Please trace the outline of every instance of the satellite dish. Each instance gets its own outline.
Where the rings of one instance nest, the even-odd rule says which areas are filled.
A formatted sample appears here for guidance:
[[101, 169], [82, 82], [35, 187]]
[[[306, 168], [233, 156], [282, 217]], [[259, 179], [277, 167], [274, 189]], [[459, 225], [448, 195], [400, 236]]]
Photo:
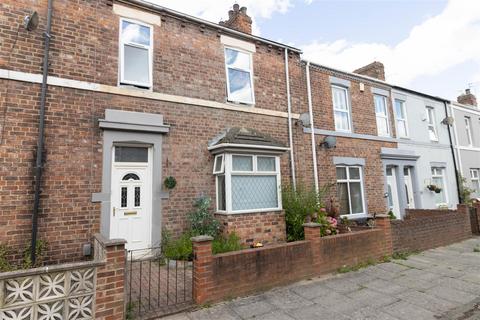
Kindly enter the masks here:
[[38, 26], [39, 22], [39, 18], [37, 12], [35, 11], [29, 15], [25, 16], [24, 21], [24, 26], [26, 30], [31, 31], [35, 30]]
[[451, 125], [449, 126], [453, 125], [454, 121], [454, 118], [450, 116], [447, 117], [442, 120], [442, 123], [446, 125]]
[[324, 147], [328, 149], [335, 148], [336, 146], [336, 137], [334, 136], [326, 136], [320, 144], [321, 147]]

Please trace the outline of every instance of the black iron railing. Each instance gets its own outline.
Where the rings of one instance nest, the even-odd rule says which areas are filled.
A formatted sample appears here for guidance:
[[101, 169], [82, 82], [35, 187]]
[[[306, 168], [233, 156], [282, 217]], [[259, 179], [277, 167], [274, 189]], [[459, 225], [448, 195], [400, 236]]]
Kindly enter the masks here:
[[167, 259], [162, 254], [160, 248], [151, 248], [149, 249], [128, 251], [126, 265], [126, 283], [127, 319], [146, 319], [155, 318], [187, 309], [193, 305], [192, 291], [193, 287], [192, 270], [193, 272], [193, 262], [189, 261], [180, 261]]

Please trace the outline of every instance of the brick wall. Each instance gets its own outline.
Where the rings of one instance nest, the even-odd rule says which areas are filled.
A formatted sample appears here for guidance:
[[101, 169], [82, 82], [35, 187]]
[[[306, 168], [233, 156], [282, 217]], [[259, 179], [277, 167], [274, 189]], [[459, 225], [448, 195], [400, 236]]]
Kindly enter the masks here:
[[470, 218], [471, 228], [472, 234], [479, 235], [480, 235], [480, 203], [478, 202], [474, 204], [474, 206], [469, 208], [470, 210]]
[[467, 239], [472, 236], [469, 212], [467, 205], [458, 205], [458, 210], [411, 210], [407, 209], [407, 214], [404, 220], [394, 220], [391, 222], [393, 249], [394, 252], [404, 252], [421, 251], [447, 245]]
[[377, 260], [392, 253], [386, 245], [386, 238], [388, 234], [389, 222], [388, 217], [379, 217], [377, 221], [383, 220], [378, 224], [379, 228], [351, 233], [321, 238], [318, 224], [305, 224], [306, 240], [283, 244], [274, 245], [258, 249], [250, 249], [216, 255], [212, 255], [211, 246], [212, 237], [202, 237], [194, 238], [194, 299], [199, 304], [217, 301], [224, 299], [256, 292], [302, 279], [335, 271], [339, 268], [346, 265], [353, 265], [371, 260]]
[[267, 244], [282, 242], [286, 241], [286, 235], [285, 216], [283, 212], [264, 212], [260, 213], [238, 214], [223, 215], [225, 214], [217, 214], [216, 217], [222, 223], [222, 232], [224, 235], [234, 232], [238, 235], [244, 244], [249, 245], [257, 242], [261, 242]]

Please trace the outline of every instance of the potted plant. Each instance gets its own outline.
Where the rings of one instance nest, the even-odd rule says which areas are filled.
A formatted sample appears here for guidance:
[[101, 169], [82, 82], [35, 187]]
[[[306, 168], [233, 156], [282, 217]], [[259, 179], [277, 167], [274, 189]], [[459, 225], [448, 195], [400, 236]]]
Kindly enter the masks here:
[[431, 185], [427, 185], [427, 189], [431, 191], [436, 193], [440, 193], [442, 190], [443, 189], [433, 184], [429, 184]]

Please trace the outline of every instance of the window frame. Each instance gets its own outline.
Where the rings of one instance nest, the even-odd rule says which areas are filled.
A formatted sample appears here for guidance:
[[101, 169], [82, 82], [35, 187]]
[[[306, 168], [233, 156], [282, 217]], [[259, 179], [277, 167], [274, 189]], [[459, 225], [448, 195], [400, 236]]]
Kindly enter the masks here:
[[[240, 153], [236, 152], [231, 154], [227, 152], [222, 154], [224, 161], [224, 172], [215, 174], [215, 182], [216, 188], [215, 192], [216, 200], [216, 212], [224, 214], [235, 214], [252, 213], [276, 211], [282, 210], [281, 186], [280, 155], [275, 155], [259, 153], [252, 154]], [[277, 198], [277, 207], [256, 209], [236, 210], [232, 210], [232, 184], [231, 186], [232, 176], [276, 176]], [[233, 171], [233, 156], [251, 156], [253, 163], [252, 171]], [[257, 171], [257, 161], [258, 157], [269, 157], [275, 159], [275, 171]], [[218, 177], [224, 175], [225, 177], [225, 210], [219, 210], [219, 201], [220, 197], [218, 195], [219, 190], [218, 185], [219, 181]], [[219, 154], [215, 157], [221, 156]]]
[[[433, 141], [438, 142], [439, 140], [438, 132], [436, 126], [436, 121], [435, 108], [431, 106], [426, 106], [426, 112], [427, 128], [430, 141]], [[432, 139], [430, 136], [430, 128], [432, 128], [432, 130], [435, 135], [435, 139]], [[431, 111], [431, 115], [430, 113], [429, 111]]]
[[[374, 106], [376, 119], [377, 131], [377, 135], [380, 136], [385, 137], [389, 137], [391, 136], [391, 132], [389, 119], [388, 104], [387, 98], [383, 95], [379, 94], [374, 94]], [[384, 103], [385, 109], [385, 116], [381, 115], [378, 114], [376, 108], [375, 101], [376, 97], [378, 97], [382, 99]], [[386, 121], [387, 126], [387, 131], [384, 135], [379, 132], [378, 122], [378, 118], [380, 118]]]
[[[474, 189], [475, 191], [475, 193], [480, 193], [480, 169], [476, 168], [471, 168], [470, 171], [470, 178], [473, 191]], [[474, 173], [476, 172], [476, 177], [474, 177]], [[476, 182], [476, 187], [475, 185]]]
[[[431, 169], [431, 175], [432, 179], [431, 183], [433, 184], [433, 179], [436, 178], [441, 178], [442, 180], [442, 192], [444, 192], [445, 199], [445, 203], [440, 203], [434, 202], [438, 206], [446, 204], [448, 205], [449, 204], [449, 200], [447, 188], [446, 173], [446, 168], [444, 167], [438, 167], [432, 166]], [[441, 173], [441, 174], [434, 173], [434, 170], [436, 173], [439, 169]]]
[[473, 146], [473, 141], [472, 128], [472, 124], [471, 119], [469, 116], [465, 116], [464, 119], [466, 135], [467, 135], [468, 146], [471, 147]]
[[[252, 52], [232, 46], [224, 45], [224, 63], [226, 76], [227, 90], [227, 101], [233, 103], [238, 103], [250, 106], [255, 106], [255, 93], [253, 77], [254, 77], [253, 54]], [[237, 68], [231, 68], [231, 69], [244, 72], [248, 72], [250, 76], [251, 93], [252, 101], [244, 101], [232, 99], [232, 96], [230, 90], [230, 84], [229, 75], [228, 71], [230, 67], [228, 67], [227, 62], [227, 57], [226, 55], [227, 49], [236, 51], [244, 53], [248, 55], [250, 60], [250, 70], [246, 70]]]
[[[152, 90], [153, 86], [153, 36], [154, 28], [152, 25], [130, 18], [120, 17], [119, 22], [119, 69], [118, 84], [119, 86], [126, 85], [126, 86], [131, 85], [138, 87], [147, 89]], [[126, 80], [124, 77], [124, 49], [125, 45], [148, 50], [149, 76], [149, 83], [143, 83], [136, 81]], [[150, 29], [150, 45], [148, 46], [142, 45], [137, 43], [127, 42], [123, 41], [122, 36], [122, 25], [124, 21], [146, 27]]]
[[[396, 130], [398, 139], [399, 138], [409, 138], [409, 132], [408, 119], [406, 109], [406, 101], [399, 99], [395, 98], [394, 101], [394, 112], [397, 130]], [[398, 122], [403, 122], [405, 125], [405, 130], [406, 135], [400, 135], [400, 130], [398, 130], [399, 126]], [[397, 102], [399, 102], [401, 106], [401, 108], [403, 112], [404, 117], [402, 118], [397, 114], [397, 110], [396, 106]]]
[[[346, 183], [347, 187], [349, 207], [349, 211], [352, 212], [352, 205], [350, 187], [350, 182], [359, 182], [361, 189], [362, 203], [363, 213], [353, 213], [340, 215], [340, 217], [355, 218], [360, 218], [368, 216], [366, 205], [364, 182], [363, 166], [357, 165], [335, 165], [335, 173], [336, 183], [335, 181], [336, 188], [339, 183]], [[337, 168], [346, 168], [346, 179], [338, 179], [336, 176], [336, 172]], [[359, 168], [359, 173], [360, 179], [350, 179], [350, 168]]]
[[[333, 116], [335, 131], [344, 132], [350, 133], [353, 132], [352, 127], [351, 106], [350, 104], [349, 93], [349, 88], [342, 86], [334, 84], [331, 84], [332, 106], [333, 104]], [[339, 109], [336, 108], [335, 104], [334, 89], [338, 89], [344, 91], [345, 93], [345, 98], [347, 110]], [[335, 112], [339, 112], [346, 113], [347, 117], [348, 129], [342, 129], [337, 127], [337, 122], [335, 116]]]

